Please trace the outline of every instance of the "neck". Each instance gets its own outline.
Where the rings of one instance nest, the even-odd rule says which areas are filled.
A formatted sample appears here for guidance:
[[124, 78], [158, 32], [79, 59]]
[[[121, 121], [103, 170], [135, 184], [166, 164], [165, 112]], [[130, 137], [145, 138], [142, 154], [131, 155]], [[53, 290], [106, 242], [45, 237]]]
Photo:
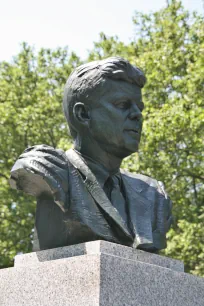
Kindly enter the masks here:
[[120, 167], [122, 160], [122, 159], [117, 157], [106, 151], [94, 140], [87, 136], [76, 140], [74, 144], [74, 149], [78, 151], [82, 156], [87, 157], [91, 159], [95, 162], [102, 165], [104, 167], [111, 173], [117, 172]]

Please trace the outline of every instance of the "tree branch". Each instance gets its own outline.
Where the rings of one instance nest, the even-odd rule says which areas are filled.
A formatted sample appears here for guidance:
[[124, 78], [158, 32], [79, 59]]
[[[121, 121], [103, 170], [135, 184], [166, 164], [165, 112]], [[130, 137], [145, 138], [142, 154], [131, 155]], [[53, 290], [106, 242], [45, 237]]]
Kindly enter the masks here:
[[204, 181], [204, 176], [201, 176], [197, 174], [192, 173], [191, 171], [185, 170], [183, 171], [185, 172], [190, 176], [195, 179], [199, 179], [203, 181]]

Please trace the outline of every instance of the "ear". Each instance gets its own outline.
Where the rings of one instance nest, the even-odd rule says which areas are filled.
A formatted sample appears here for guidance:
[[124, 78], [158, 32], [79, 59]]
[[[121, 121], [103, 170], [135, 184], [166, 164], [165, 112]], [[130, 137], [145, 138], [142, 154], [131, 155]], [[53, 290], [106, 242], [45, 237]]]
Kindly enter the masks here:
[[84, 103], [80, 102], [78, 102], [74, 105], [73, 112], [73, 113], [75, 120], [81, 124], [86, 125], [88, 125], [88, 121], [90, 120], [90, 114], [88, 106], [87, 107]]

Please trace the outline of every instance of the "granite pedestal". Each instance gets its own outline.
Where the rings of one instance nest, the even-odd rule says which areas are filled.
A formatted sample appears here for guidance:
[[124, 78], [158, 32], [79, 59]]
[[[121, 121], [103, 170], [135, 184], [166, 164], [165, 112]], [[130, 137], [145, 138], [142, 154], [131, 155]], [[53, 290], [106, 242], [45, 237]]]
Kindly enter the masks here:
[[0, 306], [22, 306], [20, 305], [33, 306], [38, 305], [45, 306], [58, 306], [59, 305], [80, 306], [84, 305], [89, 306], [160, 306], [204, 306], [204, 279], [187, 274], [183, 272], [183, 266], [182, 262], [157, 255], [148, 253], [123, 246], [103, 241], [96, 241], [82, 244], [21, 255], [16, 256], [14, 268], [0, 270]]

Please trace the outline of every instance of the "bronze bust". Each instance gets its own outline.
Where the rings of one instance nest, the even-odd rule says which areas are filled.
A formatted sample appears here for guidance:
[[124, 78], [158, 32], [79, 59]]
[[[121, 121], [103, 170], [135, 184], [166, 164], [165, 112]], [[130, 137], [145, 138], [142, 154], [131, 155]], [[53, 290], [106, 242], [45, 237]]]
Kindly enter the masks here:
[[12, 187], [37, 197], [37, 203], [35, 229], [33, 250], [41, 250], [96, 240], [105, 240], [153, 252], [166, 247], [166, 233], [170, 227], [172, 221], [171, 210], [171, 202], [161, 182], [141, 174], [133, 174], [126, 171], [120, 170], [122, 159], [138, 150], [142, 128], [142, 111], [144, 107], [142, 100], [141, 88], [145, 85], [146, 79], [142, 71], [125, 60], [118, 57], [112, 57], [104, 60], [87, 63], [75, 69], [69, 77], [65, 87], [63, 103], [63, 108], [70, 132], [74, 140], [74, 148], [66, 152], [46, 145], [38, 145], [28, 148], [19, 158], [12, 169], [10, 182]]

